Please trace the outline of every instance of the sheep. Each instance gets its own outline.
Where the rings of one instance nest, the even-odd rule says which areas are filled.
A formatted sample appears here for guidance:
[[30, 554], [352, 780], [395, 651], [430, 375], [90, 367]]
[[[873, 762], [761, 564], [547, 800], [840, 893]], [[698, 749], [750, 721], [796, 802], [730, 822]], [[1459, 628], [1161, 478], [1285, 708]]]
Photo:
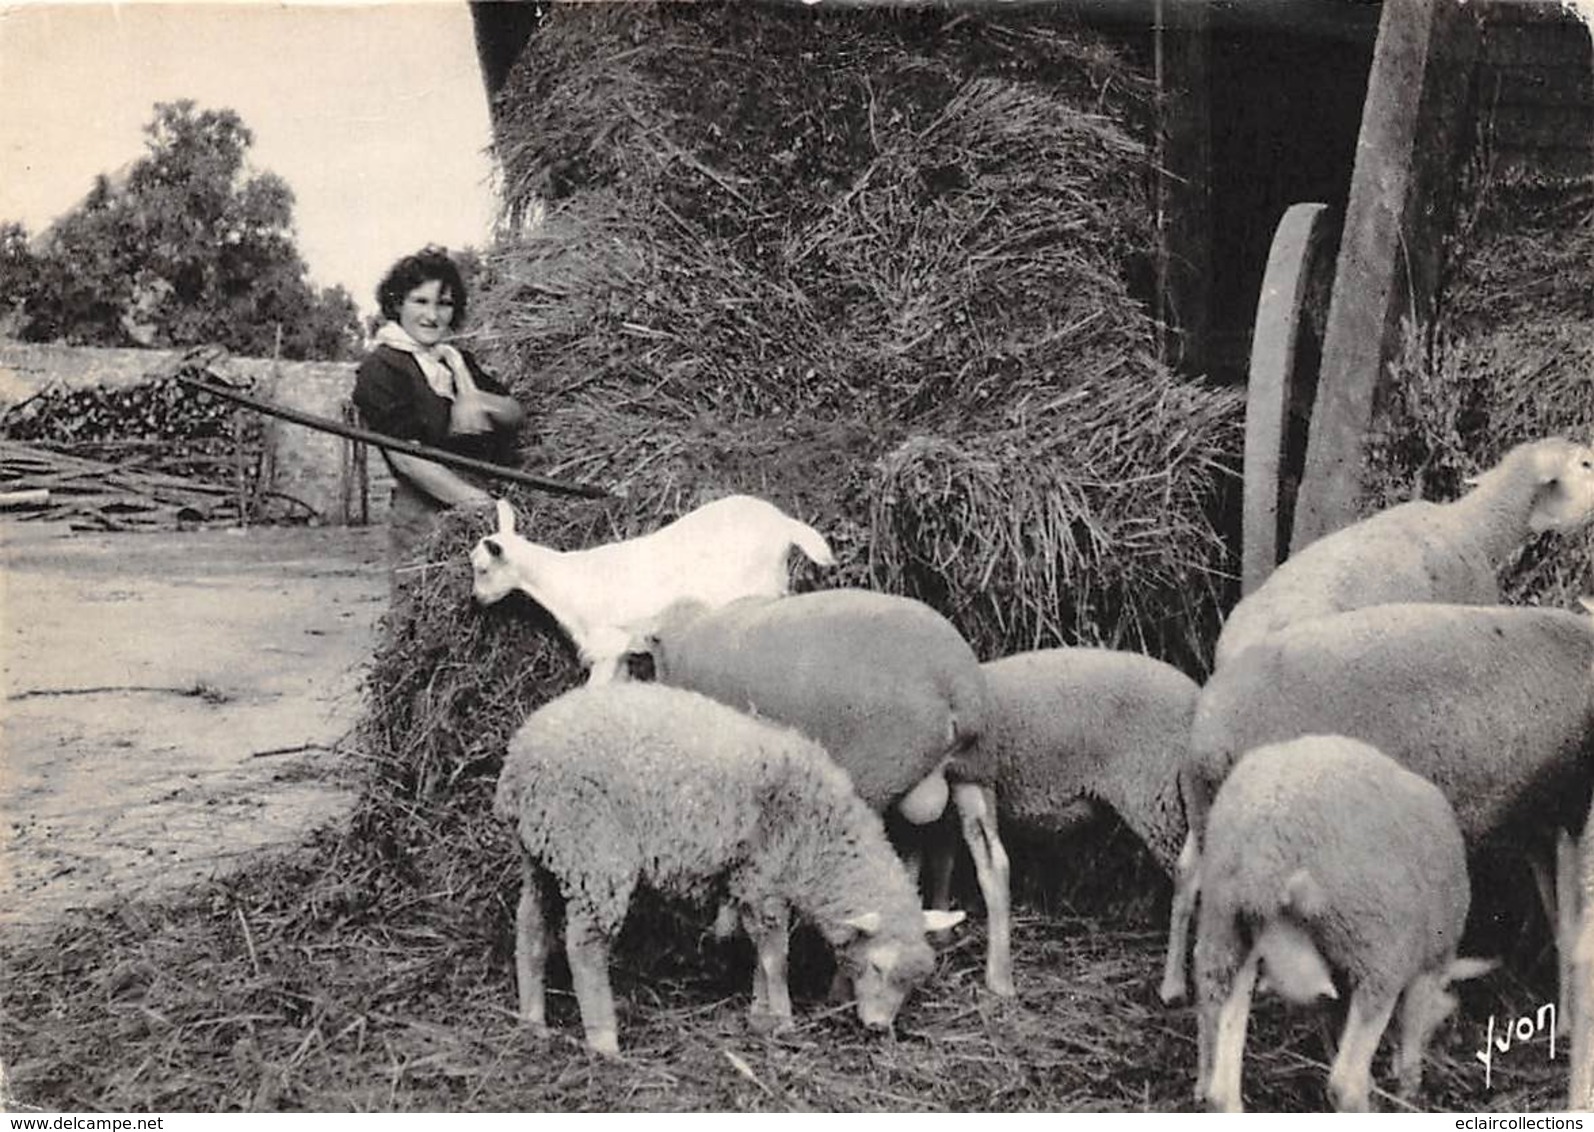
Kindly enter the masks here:
[[728, 896], [756, 946], [752, 1014], [755, 1025], [788, 1025], [793, 1014], [785, 972], [790, 913], [812, 919], [854, 979], [859, 1017], [871, 1029], [888, 1029], [908, 991], [931, 972], [934, 957], [924, 931], [949, 929], [963, 914], [925, 913], [877, 815], [856, 797], [846, 776], [817, 744], [791, 730], [755, 720], [696, 693], [657, 685], [622, 683], [577, 688], [535, 711], [512, 739], [497, 786], [493, 812], [517, 828], [523, 882], [516, 915], [516, 965], [520, 1019], [545, 1031], [544, 976], [549, 947], [543, 900], [553, 884], [565, 897], [565, 944], [587, 1043], [600, 1054], [618, 1054], [618, 1031], [607, 971], [608, 946], [621, 927], [634, 889], [643, 881], [667, 894]]
[[835, 558], [824, 536], [763, 499], [735, 494], [703, 505], [650, 534], [580, 550], [560, 551], [528, 541], [515, 533], [515, 513], [505, 500], [496, 501], [499, 531], [478, 541], [471, 554], [474, 600], [483, 605], [495, 603], [514, 590], [521, 590], [545, 607], [572, 641], [582, 662], [590, 668], [589, 683], [610, 683], [637, 628], [677, 599], [695, 599], [713, 607], [746, 595], [784, 595], [789, 589], [788, 555], [793, 544], [818, 566], [835, 566]]
[[1493, 963], [1455, 958], [1470, 902], [1464, 842], [1451, 807], [1438, 788], [1367, 744], [1338, 735], [1311, 735], [1255, 748], [1240, 759], [1213, 802], [1207, 833], [1207, 857], [1195, 960], [1199, 993], [1196, 1097], [1215, 1111], [1241, 1112], [1241, 1064], [1251, 997], [1262, 970], [1275, 990], [1298, 1003], [1339, 995], [1329, 973], [1338, 973], [1351, 993], [1343, 1033], [1328, 1081], [1330, 1097], [1339, 1111], [1368, 1111], [1373, 1056], [1398, 999], [1401, 1003], [1400, 1092], [1409, 1097], [1420, 1087], [1423, 1051], [1433, 1030], [1456, 1006], [1447, 984], [1489, 971]]
[[1497, 573], [1508, 557], [1533, 534], [1547, 530], [1572, 532], [1594, 519], [1594, 449], [1559, 437], [1516, 445], [1460, 499], [1446, 503], [1417, 500], [1394, 506], [1309, 544], [1280, 565], [1259, 588], [1241, 600], [1228, 617], [1215, 648], [1214, 668], [1219, 671], [1243, 650], [1292, 623], [1372, 605], [1401, 602], [1431, 602], [1492, 605], [1500, 602]]
[[985, 683], [973, 650], [947, 619], [917, 600], [856, 589], [835, 589], [775, 598], [747, 597], [712, 611], [690, 601], [674, 604], [637, 643], [638, 650], [651, 654], [655, 680], [703, 693], [729, 705], [791, 726], [819, 742], [850, 776], [860, 797], [879, 812], [896, 811], [913, 826], [926, 826], [941, 817], [951, 796], [988, 912], [987, 984], [997, 995], [1012, 996], [1008, 858], [998, 835], [992, 769], [979, 744], [985, 713]]
[[1108, 805], [1141, 840], [1171, 876], [1185, 832], [1176, 781], [1199, 688], [1188, 676], [1166, 663], [1135, 653], [1102, 648], [1070, 647], [1027, 652], [984, 663], [988, 709], [982, 745], [995, 764], [1000, 821], [1059, 835], [1091, 816], [1098, 802]]
[[[1528, 849], [1543, 860], [1556, 829], [1576, 830], [1583, 822], [1594, 780], [1594, 618], [1563, 611], [1522, 607], [1459, 606], [1418, 603], [1371, 607], [1296, 625], [1247, 650], [1213, 675], [1198, 697], [1187, 756], [1178, 772], [1187, 829], [1173, 901], [1162, 998], [1170, 1003], [1185, 996], [1184, 945], [1195, 900], [1202, 885], [1202, 840], [1212, 799], [1237, 758], [1252, 747], [1317, 732], [1341, 732], [1371, 745], [1437, 784], [1454, 805], [1462, 831], [1473, 848]], [[1563, 964], [1570, 959], [1569, 910], [1563, 901], [1552, 918]]]

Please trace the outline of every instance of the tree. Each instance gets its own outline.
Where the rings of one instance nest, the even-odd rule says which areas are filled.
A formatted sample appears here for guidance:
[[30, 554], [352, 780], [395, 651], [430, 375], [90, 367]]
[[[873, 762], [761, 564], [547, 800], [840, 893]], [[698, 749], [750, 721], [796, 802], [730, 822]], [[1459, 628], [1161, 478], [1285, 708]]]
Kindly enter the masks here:
[[357, 307], [343, 288], [314, 289], [293, 237], [293, 192], [278, 175], [248, 171], [245, 157], [254, 137], [234, 110], [198, 110], [191, 100], [156, 104], [154, 119], [145, 127], [146, 153], [118, 176], [101, 175], [85, 200], [46, 232], [36, 253], [31, 283], [15, 281], [0, 263], [0, 310], [20, 302], [23, 338], [100, 345], [183, 346], [214, 343], [240, 354], [270, 356], [278, 350], [285, 358], [339, 358], [352, 356], [359, 344]]
[[33, 291], [40, 272], [40, 265], [30, 248], [30, 240], [25, 226], [14, 222], [0, 223], [0, 333], [14, 333], [25, 317], [23, 308]]

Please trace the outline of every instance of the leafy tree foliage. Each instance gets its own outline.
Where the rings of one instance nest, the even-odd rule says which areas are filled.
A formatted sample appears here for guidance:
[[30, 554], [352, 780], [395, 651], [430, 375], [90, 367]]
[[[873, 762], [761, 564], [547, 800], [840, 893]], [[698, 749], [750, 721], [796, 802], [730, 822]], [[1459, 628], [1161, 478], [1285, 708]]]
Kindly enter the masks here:
[[352, 298], [342, 287], [313, 288], [293, 238], [293, 192], [279, 176], [245, 167], [253, 135], [233, 109], [199, 110], [191, 100], [156, 104], [154, 118], [145, 128], [147, 153], [114, 177], [102, 174], [82, 204], [55, 223], [31, 249], [20, 225], [0, 227], [0, 314], [12, 310], [21, 338], [98, 345], [182, 346], [215, 343], [241, 355], [270, 356], [278, 352], [289, 359], [351, 357], [359, 346], [358, 311]]

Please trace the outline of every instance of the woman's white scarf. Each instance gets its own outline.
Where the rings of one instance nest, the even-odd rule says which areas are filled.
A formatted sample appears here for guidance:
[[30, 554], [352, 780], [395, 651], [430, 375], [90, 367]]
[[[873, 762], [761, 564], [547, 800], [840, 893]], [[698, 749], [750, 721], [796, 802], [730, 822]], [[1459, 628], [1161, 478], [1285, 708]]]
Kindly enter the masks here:
[[445, 399], [454, 400], [457, 390], [475, 391], [476, 387], [468, 366], [459, 351], [447, 342], [430, 347], [421, 345], [396, 322], [387, 322], [379, 328], [375, 336], [375, 342], [407, 353], [413, 356], [432, 390]]

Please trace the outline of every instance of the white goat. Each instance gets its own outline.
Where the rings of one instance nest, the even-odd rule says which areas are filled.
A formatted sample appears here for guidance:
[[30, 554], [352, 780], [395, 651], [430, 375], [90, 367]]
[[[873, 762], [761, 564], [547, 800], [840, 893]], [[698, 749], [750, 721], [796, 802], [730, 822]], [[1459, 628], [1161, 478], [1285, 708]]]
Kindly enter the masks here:
[[703, 505], [650, 534], [579, 550], [561, 551], [531, 542], [515, 533], [515, 513], [505, 500], [497, 501], [498, 532], [481, 539], [471, 553], [476, 601], [490, 605], [518, 588], [545, 607], [569, 636], [583, 662], [590, 667], [589, 684], [609, 683], [634, 636], [677, 600], [693, 600], [713, 608], [747, 595], [780, 596], [789, 591], [789, 550], [795, 545], [818, 566], [835, 566], [833, 552], [821, 534], [763, 499], [735, 494]]
[[1216, 645], [1214, 667], [1219, 670], [1238, 653], [1293, 623], [1368, 606], [1400, 602], [1496, 604], [1500, 601], [1497, 577], [1501, 565], [1534, 534], [1548, 530], [1566, 532], [1578, 529], [1594, 518], [1594, 449], [1557, 437], [1518, 445], [1475, 481], [1471, 492], [1447, 504], [1417, 500], [1391, 507], [1324, 537], [1299, 550], [1231, 611]]
[[1341, 976], [1351, 993], [1343, 1033], [1329, 1079], [1331, 1099], [1340, 1111], [1367, 1111], [1374, 1054], [1398, 999], [1401, 1005], [1400, 1088], [1408, 1097], [1420, 1087], [1423, 1050], [1433, 1029], [1455, 1008], [1448, 982], [1483, 974], [1493, 963], [1455, 958], [1470, 902], [1464, 843], [1451, 807], [1438, 788], [1369, 745], [1337, 735], [1314, 735], [1254, 749], [1240, 760], [1218, 794], [1210, 814], [1205, 886], [1195, 953], [1199, 992], [1197, 1096], [1218, 1111], [1241, 1111], [1241, 1063], [1252, 992], [1262, 974], [1277, 991], [1298, 1003], [1339, 996], [1331, 975]]

